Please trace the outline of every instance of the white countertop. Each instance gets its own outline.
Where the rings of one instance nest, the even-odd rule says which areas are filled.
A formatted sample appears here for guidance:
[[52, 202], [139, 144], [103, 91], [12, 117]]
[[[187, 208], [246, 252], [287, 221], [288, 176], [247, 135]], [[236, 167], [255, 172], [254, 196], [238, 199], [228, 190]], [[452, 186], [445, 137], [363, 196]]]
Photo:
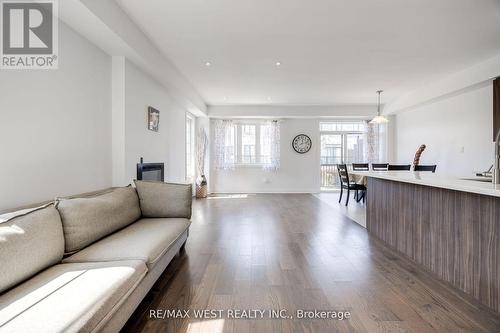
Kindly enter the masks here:
[[[351, 171], [348, 173], [363, 176], [388, 180], [415, 184], [434, 187], [473, 193], [491, 196], [500, 197], [500, 185], [495, 185], [491, 183], [472, 180], [466, 180], [438, 174], [434, 174], [430, 172], [397, 171]], [[477, 177], [463, 177], [472, 179]]]

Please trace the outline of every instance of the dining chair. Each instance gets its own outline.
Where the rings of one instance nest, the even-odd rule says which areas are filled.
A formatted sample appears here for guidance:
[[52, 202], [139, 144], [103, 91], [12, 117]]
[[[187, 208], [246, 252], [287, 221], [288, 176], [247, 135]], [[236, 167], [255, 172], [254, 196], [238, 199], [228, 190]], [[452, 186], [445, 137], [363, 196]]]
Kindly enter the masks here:
[[[337, 168], [340, 180], [340, 188], [341, 190], [339, 200], [340, 204], [343, 194], [343, 190], [345, 189], [347, 190], [346, 207], [348, 204], [351, 190], [355, 190], [355, 198], [359, 203], [358, 197], [359, 199], [359, 191], [366, 191], [366, 187], [363, 185], [350, 182], [347, 168], [347, 164], [337, 164]], [[366, 199], [363, 195], [363, 201]]]
[[389, 164], [388, 166], [388, 170], [391, 171], [410, 171], [411, 167], [411, 165], [393, 165]]
[[388, 163], [372, 163], [372, 170], [375, 171], [387, 171], [388, 167]]
[[352, 163], [352, 170], [355, 171], [369, 171], [369, 164], [367, 163]]
[[414, 167], [414, 171], [429, 171], [433, 173], [435, 173], [437, 166], [438, 165], [415, 165]]

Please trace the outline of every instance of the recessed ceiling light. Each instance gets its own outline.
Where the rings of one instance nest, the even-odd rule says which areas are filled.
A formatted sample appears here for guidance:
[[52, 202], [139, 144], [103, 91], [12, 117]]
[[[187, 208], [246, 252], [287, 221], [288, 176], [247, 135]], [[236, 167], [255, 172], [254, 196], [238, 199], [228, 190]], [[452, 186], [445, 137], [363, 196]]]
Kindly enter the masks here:
[[209, 67], [213, 64], [209, 61], [206, 61], [205, 64], [205, 66]]
[[278, 61], [275, 63], [276, 67], [280, 67], [281, 66], [281, 62], [279, 61]]

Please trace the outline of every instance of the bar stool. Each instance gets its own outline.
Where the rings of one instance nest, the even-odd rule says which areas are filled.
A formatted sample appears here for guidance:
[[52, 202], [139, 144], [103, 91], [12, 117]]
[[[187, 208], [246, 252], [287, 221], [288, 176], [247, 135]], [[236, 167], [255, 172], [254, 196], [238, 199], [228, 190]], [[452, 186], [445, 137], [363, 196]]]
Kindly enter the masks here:
[[391, 171], [410, 171], [411, 167], [411, 165], [393, 165], [389, 164], [388, 166], [388, 170]]
[[375, 171], [387, 171], [389, 163], [372, 163], [372, 170]]
[[369, 171], [369, 164], [367, 163], [352, 163], [352, 167], [353, 171]]
[[414, 167], [414, 171], [429, 171], [433, 173], [435, 173], [437, 166], [438, 165], [415, 165]]

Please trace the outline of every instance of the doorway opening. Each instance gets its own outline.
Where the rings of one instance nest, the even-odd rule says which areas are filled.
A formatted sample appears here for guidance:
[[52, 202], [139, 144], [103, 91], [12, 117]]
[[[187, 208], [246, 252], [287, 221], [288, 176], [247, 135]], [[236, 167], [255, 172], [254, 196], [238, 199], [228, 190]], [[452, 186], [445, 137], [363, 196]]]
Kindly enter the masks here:
[[332, 191], [339, 189], [340, 183], [337, 168], [337, 164], [349, 164], [363, 162], [365, 154], [366, 144], [366, 121], [333, 121], [331, 122], [321, 122], [320, 125], [320, 167], [321, 191]]

